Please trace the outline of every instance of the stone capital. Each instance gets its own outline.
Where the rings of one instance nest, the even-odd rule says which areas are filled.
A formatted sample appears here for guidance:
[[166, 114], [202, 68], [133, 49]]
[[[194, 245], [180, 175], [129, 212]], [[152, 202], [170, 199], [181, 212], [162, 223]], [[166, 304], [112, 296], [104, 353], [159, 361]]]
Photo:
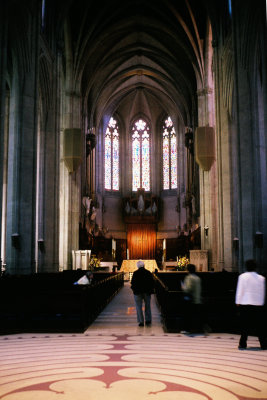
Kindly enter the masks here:
[[201, 96], [205, 96], [213, 93], [213, 89], [209, 87], [204, 87], [206, 88], [203, 88], [197, 91], [197, 95], [200, 97]]

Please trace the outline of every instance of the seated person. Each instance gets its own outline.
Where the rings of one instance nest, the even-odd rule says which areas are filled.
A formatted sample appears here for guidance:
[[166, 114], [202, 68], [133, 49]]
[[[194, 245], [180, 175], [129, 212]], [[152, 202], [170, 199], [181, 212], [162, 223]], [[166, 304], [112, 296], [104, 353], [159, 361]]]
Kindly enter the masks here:
[[82, 276], [79, 280], [74, 283], [74, 285], [88, 285], [92, 284], [93, 278], [93, 273], [91, 271], [87, 271], [85, 275]]

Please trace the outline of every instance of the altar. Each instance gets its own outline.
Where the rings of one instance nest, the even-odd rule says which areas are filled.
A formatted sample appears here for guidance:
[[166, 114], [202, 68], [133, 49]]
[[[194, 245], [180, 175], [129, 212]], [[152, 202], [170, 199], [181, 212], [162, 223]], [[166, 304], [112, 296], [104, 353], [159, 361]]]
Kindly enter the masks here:
[[[120, 270], [120, 272], [124, 272], [125, 281], [131, 279], [132, 275], [135, 270], [137, 270], [137, 264], [138, 260], [123, 260]], [[153, 272], [158, 268], [157, 265], [156, 260], [141, 260], [144, 262], [145, 266], [145, 268], [151, 272]]]
[[202, 271], [208, 271], [208, 250], [190, 250], [190, 263], [194, 264], [196, 266], [196, 270], [201, 272]]
[[72, 266], [73, 270], [79, 269], [86, 270], [88, 269], [90, 259], [91, 255], [91, 250], [72, 250]]

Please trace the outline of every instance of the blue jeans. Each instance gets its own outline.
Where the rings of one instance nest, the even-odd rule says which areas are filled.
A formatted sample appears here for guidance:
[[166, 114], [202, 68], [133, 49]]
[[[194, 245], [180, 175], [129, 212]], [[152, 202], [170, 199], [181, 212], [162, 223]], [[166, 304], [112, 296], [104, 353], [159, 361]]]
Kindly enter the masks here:
[[138, 323], [144, 323], [144, 316], [142, 307], [143, 303], [143, 299], [144, 300], [145, 308], [145, 320], [147, 323], [151, 322], [151, 317], [152, 319], [151, 312], [151, 308], [150, 303], [151, 299], [151, 295], [146, 293], [142, 293], [138, 294], [135, 294], [134, 296], [137, 314], [137, 319]]

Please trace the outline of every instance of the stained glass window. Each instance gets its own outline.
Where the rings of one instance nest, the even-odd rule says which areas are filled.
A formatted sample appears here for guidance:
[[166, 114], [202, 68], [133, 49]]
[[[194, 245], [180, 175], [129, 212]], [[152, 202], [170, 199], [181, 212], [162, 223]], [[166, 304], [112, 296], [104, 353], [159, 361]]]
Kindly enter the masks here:
[[169, 116], [164, 122], [162, 135], [163, 139], [163, 190], [173, 189], [177, 189], [177, 142], [176, 133], [172, 121]]
[[132, 130], [132, 190], [137, 192], [137, 189], [142, 188], [146, 191], [150, 191], [150, 142], [149, 127], [146, 122], [142, 119], [137, 119], [133, 125]]
[[232, 15], [232, 1], [230, 0], [228, 0], [228, 8], [230, 16]]
[[41, 14], [41, 23], [42, 29], [44, 28], [45, 24], [45, 9], [46, 7], [45, 0], [42, 0], [42, 6], [41, 11], [42, 9]]
[[117, 122], [113, 117], [111, 117], [105, 134], [105, 190], [112, 190], [116, 191], [119, 190], [119, 174], [120, 170], [119, 165], [119, 130]]

